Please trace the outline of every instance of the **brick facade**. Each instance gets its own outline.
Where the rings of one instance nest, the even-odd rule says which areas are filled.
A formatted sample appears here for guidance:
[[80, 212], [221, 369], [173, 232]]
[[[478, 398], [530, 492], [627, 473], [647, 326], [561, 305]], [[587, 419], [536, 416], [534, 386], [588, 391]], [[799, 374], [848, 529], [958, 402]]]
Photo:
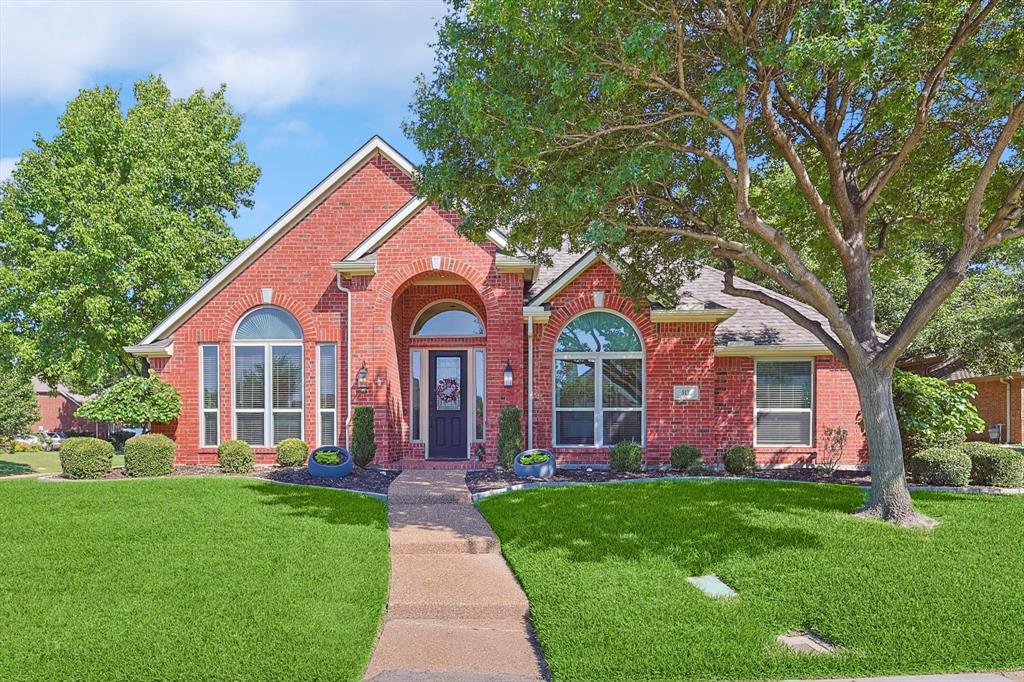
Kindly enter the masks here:
[[75, 401], [60, 393], [54, 395], [36, 392], [41, 418], [32, 425], [30, 432], [35, 433], [40, 431], [69, 433], [88, 433], [105, 439], [108, 435], [108, 425], [104, 423], [99, 423], [74, 416], [75, 411], [81, 406]]
[[[486, 360], [484, 467], [495, 464], [498, 414], [505, 405], [521, 407], [527, 432], [527, 342], [523, 325], [524, 281], [522, 274], [498, 271], [494, 243], [474, 244], [457, 233], [455, 215], [427, 205], [375, 249], [376, 273], [341, 279], [341, 285], [351, 290], [351, 300], [339, 289], [331, 263], [342, 259], [413, 197], [415, 188], [402, 170], [381, 155], [374, 155], [175, 329], [171, 358], [153, 360], [154, 369], [177, 388], [183, 398], [183, 412], [176, 422], [156, 427], [176, 440], [179, 463], [215, 463], [217, 449], [200, 447], [199, 349], [202, 344], [219, 345], [220, 440], [232, 439], [232, 338], [237, 323], [249, 311], [266, 303], [264, 289], [271, 289], [270, 304], [287, 310], [298, 322], [303, 333], [304, 436], [314, 446], [316, 437], [317, 344], [338, 344], [338, 433], [343, 435], [346, 422], [346, 321], [351, 304], [352, 405], [374, 407], [378, 448], [376, 462], [383, 466], [424, 467], [425, 444], [410, 442], [410, 352], [411, 348], [484, 348]], [[573, 316], [594, 308], [594, 291], [605, 292], [603, 307], [627, 317], [638, 330], [645, 350], [645, 457], [648, 465], [667, 464], [671, 447], [683, 443], [699, 446], [708, 461], [717, 462], [727, 447], [753, 442], [753, 358], [716, 357], [713, 322], [656, 324], [621, 293], [613, 269], [598, 261], [557, 294], [551, 302], [550, 320], [534, 327], [533, 445], [550, 447], [552, 435], [552, 355], [557, 334]], [[758, 461], [769, 465], [812, 461], [826, 427], [841, 424], [850, 432], [845, 465], [866, 462], [864, 440], [857, 422], [857, 396], [848, 372], [831, 356], [819, 356], [815, 364], [815, 448], [758, 448]], [[414, 316], [427, 305], [439, 300], [459, 300], [477, 312], [486, 330], [482, 338], [409, 338]], [[558, 448], [561, 462], [606, 464], [607, 448]], [[699, 385], [700, 400], [676, 403], [673, 399], [674, 385]], [[365, 391], [356, 390], [355, 374], [365, 362], [369, 379]], [[274, 448], [256, 448], [257, 462], [272, 462]], [[515, 379], [512, 387], [504, 387], [501, 374], [510, 362]], [[437, 462], [442, 467], [470, 467], [476, 462]]]
[[[984, 432], [977, 434], [969, 434], [969, 439], [989, 440], [989, 429], [998, 424], [1004, 424], [1004, 433], [1008, 433], [1010, 443], [1020, 443], [1024, 442], [1024, 394], [1024, 377], [1018, 375], [1009, 380], [1009, 391], [1006, 380], [998, 377], [989, 377], [971, 380], [978, 391], [973, 401], [986, 425]], [[1009, 424], [1007, 427], [1007, 398], [1008, 394], [1010, 403]]]

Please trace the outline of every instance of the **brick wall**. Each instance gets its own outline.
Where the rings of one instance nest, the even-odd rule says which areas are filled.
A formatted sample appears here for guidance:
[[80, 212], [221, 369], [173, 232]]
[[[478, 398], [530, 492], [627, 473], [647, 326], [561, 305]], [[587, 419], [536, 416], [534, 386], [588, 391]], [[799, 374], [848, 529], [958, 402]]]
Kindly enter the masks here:
[[102, 438], [107, 437], [107, 424], [101, 424], [74, 416], [74, 412], [78, 409], [79, 405], [62, 394], [52, 395], [45, 393], [37, 393], [37, 399], [41, 415], [40, 419], [31, 426], [30, 433], [36, 433], [40, 430], [51, 432], [87, 432]]
[[[986, 425], [984, 432], [977, 434], [968, 434], [971, 440], [989, 440], [988, 430], [997, 424], [1007, 424], [1007, 385], [997, 377], [972, 380], [977, 390], [977, 395], [973, 401]], [[1022, 397], [1024, 397], [1024, 378], [1017, 376], [1012, 379], [1010, 385], [1010, 419], [1008, 428], [1010, 443], [1021, 443], [1024, 430], [1024, 411], [1022, 411]]]

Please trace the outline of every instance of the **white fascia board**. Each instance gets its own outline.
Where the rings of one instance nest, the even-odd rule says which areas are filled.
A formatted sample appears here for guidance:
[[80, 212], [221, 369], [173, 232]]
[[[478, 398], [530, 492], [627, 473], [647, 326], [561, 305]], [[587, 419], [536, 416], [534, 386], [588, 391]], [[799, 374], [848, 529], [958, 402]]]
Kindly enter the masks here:
[[606, 259], [595, 250], [591, 250], [581, 257], [577, 262], [549, 284], [532, 299], [528, 303], [528, 307], [536, 307], [548, 302], [593, 264], [599, 260], [608, 265], [618, 274], [619, 270], [617, 266]]
[[173, 343], [168, 345], [158, 345], [142, 344], [122, 347], [124, 351], [132, 355], [149, 358], [165, 358], [173, 356]]
[[204, 284], [191, 296], [160, 323], [140, 342], [140, 346], [148, 345], [171, 332], [197, 308], [229, 282], [300, 220], [328, 194], [379, 152], [411, 177], [415, 172], [415, 167], [403, 156], [379, 137], [375, 135], [308, 193], [251, 242], [249, 246], [241, 252]]
[[345, 257], [343, 261], [355, 261], [372, 252], [385, 242], [398, 228], [425, 206], [428, 201], [424, 198], [416, 196], [411, 199], [397, 211]]
[[549, 321], [552, 312], [542, 306], [523, 306], [523, 322], [527, 322], [531, 317], [536, 323], [545, 324]]
[[721, 322], [727, 319], [738, 311], [732, 308], [716, 309], [665, 309], [651, 310], [651, 320], [655, 323], [700, 322]]

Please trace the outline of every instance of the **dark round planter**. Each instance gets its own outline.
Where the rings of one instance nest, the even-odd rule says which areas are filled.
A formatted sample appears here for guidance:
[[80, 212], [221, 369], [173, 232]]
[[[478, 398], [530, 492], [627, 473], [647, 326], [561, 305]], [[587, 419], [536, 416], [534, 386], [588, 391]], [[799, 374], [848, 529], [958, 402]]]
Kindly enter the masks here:
[[[513, 466], [515, 474], [522, 478], [532, 477], [535, 478], [552, 478], [556, 470], [556, 462], [554, 453], [548, 450], [540, 449], [534, 449], [521, 452], [516, 455], [514, 459]], [[522, 464], [520, 460], [526, 455], [532, 453], [543, 453], [548, 455], [549, 459], [544, 462], [535, 464], [527, 465]]]
[[[310, 453], [308, 460], [308, 468], [310, 475], [315, 477], [330, 478], [339, 478], [350, 474], [353, 468], [353, 461], [349, 452], [344, 448], [333, 446], [325, 446], [316, 449]], [[327, 465], [319, 463], [315, 459], [315, 455], [321, 452], [337, 452], [341, 461], [336, 465]]]

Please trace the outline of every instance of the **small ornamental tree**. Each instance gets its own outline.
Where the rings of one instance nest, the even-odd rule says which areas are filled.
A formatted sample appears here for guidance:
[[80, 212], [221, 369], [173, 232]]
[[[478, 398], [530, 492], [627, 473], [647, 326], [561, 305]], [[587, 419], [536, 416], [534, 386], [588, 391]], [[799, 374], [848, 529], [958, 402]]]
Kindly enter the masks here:
[[27, 431], [33, 423], [40, 419], [40, 415], [37, 398], [30, 378], [12, 366], [4, 366], [0, 372], [0, 448], [5, 447], [17, 436]]
[[498, 444], [498, 464], [505, 469], [512, 469], [514, 457], [523, 449], [521, 430], [521, 414], [519, 408], [512, 406], [506, 406], [501, 409], [499, 417]]
[[374, 416], [373, 408], [368, 406], [355, 407], [353, 414], [353, 429], [351, 445], [351, 452], [353, 463], [360, 467], [365, 468], [373, 461], [376, 451]]
[[149, 377], [130, 376], [123, 379], [106, 390], [98, 397], [85, 403], [75, 412], [76, 416], [96, 421], [112, 422], [147, 427], [153, 423], [164, 423], [172, 421], [180, 415], [181, 407], [181, 397], [174, 388], [151, 372]]
[[926, 377], [900, 370], [895, 370], [893, 384], [895, 408], [905, 443], [905, 447], [912, 451], [924, 448], [950, 447], [962, 444], [966, 436], [983, 430], [985, 425], [972, 401], [976, 394], [976, 387], [968, 382], [951, 383], [937, 378]]

